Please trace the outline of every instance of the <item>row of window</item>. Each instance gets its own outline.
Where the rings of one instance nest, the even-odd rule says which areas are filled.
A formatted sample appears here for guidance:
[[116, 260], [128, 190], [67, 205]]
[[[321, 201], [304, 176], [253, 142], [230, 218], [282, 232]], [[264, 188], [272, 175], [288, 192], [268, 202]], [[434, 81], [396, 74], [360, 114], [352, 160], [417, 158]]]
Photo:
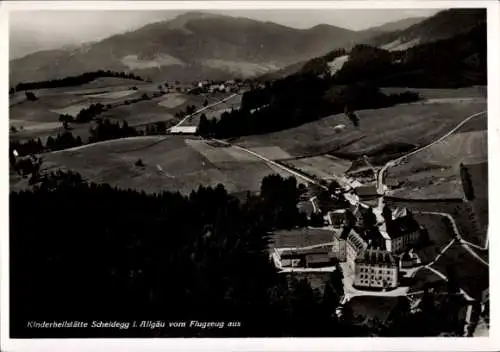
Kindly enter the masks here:
[[373, 273], [381, 274], [392, 275], [393, 271], [391, 270], [381, 270], [383, 269], [374, 270], [372, 267], [371, 269], [365, 268], [360, 268], [360, 272]]
[[[375, 280], [380, 280], [384, 279], [388, 281], [391, 281], [391, 277], [389, 276], [384, 278], [380, 276], [378, 276], [373, 279]], [[369, 275], [365, 275], [361, 274], [360, 277], [362, 279], [370, 279], [371, 276]]]
[[[382, 286], [382, 281], [376, 281], [372, 280], [371, 282], [371, 286], [372, 285]], [[361, 280], [360, 283], [365, 285], [369, 285], [370, 284], [370, 280]]]

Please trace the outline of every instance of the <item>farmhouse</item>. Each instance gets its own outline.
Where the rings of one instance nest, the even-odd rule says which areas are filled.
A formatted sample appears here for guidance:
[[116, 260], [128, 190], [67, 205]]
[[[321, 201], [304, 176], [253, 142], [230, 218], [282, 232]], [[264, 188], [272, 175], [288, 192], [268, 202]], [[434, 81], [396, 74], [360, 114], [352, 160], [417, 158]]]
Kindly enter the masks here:
[[174, 126], [169, 130], [171, 134], [196, 134], [197, 132], [197, 126]]
[[379, 289], [394, 288], [398, 286], [399, 267], [397, 262], [390, 252], [384, 250], [374, 249], [371, 248], [359, 254], [355, 261], [355, 277], [354, 286], [366, 288], [375, 288]]

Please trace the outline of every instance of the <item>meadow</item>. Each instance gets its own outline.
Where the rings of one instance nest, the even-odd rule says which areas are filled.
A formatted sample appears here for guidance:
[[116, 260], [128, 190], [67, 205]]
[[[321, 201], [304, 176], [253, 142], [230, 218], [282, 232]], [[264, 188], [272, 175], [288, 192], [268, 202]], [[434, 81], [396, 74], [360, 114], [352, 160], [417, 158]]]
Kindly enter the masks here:
[[[332, 115], [294, 128], [268, 134], [247, 136], [236, 139], [236, 143], [249, 148], [270, 145], [278, 146], [291, 155], [296, 157], [329, 153], [342, 155], [348, 153], [353, 158], [379, 151], [383, 151], [385, 146], [389, 146], [396, 143], [412, 145], [416, 147], [425, 145], [439, 138], [468, 116], [486, 109], [486, 100], [478, 100], [473, 102], [463, 103], [437, 103], [429, 104], [419, 103], [405, 104], [387, 108], [356, 111], [360, 121], [359, 127], [354, 127], [347, 117], [343, 114]], [[334, 127], [342, 124], [346, 126], [343, 130], [339, 131]]]
[[[147, 137], [136, 137], [107, 141], [65, 150], [43, 154], [43, 168], [45, 172], [60, 169], [68, 169], [81, 173], [86, 180], [98, 183], [108, 183], [113, 186], [143, 190], [147, 192], [158, 192], [163, 190], [178, 191], [186, 195], [200, 186], [215, 186], [221, 182], [229, 192], [259, 191], [262, 178], [278, 172], [262, 160], [234, 147], [213, 147], [206, 142], [193, 137], [185, 139], [181, 136], [149, 136]], [[11, 175], [11, 188], [16, 189], [26, 187], [28, 180]], [[140, 158], [144, 166], [135, 165]], [[283, 176], [290, 176], [282, 171]]]
[[[401, 186], [397, 189], [393, 190], [392, 194], [399, 197], [428, 198], [440, 198], [461, 197], [463, 193], [460, 177], [460, 163], [469, 164], [475, 164], [487, 162], [488, 157], [486, 113], [471, 120], [465, 124], [455, 133], [430, 147], [407, 158], [397, 166], [389, 168], [386, 175], [388, 182], [402, 180]], [[474, 187], [482, 194], [487, 194], [487, 171], [481, 174], [486, 177], [475, 177]]]
[[437, 270], [446, 275], [449, 267], [454, 267], [459, 287], [463, 289], [466, 293], [475, 298], [480, 298], [481, 292], [489, 286], [489, 267], [485, 265], [475, 258], [469, 253], [458, 243], [454, 243], [439, 259], [439, 260], [431, 266]]

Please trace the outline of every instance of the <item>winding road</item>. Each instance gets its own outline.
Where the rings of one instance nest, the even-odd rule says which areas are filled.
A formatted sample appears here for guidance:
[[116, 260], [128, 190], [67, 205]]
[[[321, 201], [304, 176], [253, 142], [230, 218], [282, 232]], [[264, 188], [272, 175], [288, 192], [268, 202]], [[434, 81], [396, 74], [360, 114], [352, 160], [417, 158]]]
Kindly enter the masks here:
[[384, 174], [389, 167], [394, 167], [400, 162], [409, 157], [424, 150], [429, 148], [438, 143], [442, 141], [457, 131], [461, 127], [471, 119], [481, 115], [487, 113], [487, 111], [482, 111], [471, 115], [467, 117], [463, 120], [456, 126], [444, 135], [429, 144], [428, 144], [409, 153], [392, 160], [386, 163], [379, 171], [377, 177], [377, 188], [381, 194], [385, 194], [385, 188], [383, 182]]
[[203, 107], [199, 109], [191, 114], [187, 115], [183, 118], [175, 125], [169, 128], [167, 132], [170, 132], [172, 128], [179, 127], [189, 118], [198, 114], [208, 109], [218, 105], [238, 95], [238, 93], [234, 93], [229, 96], [223, 99]]

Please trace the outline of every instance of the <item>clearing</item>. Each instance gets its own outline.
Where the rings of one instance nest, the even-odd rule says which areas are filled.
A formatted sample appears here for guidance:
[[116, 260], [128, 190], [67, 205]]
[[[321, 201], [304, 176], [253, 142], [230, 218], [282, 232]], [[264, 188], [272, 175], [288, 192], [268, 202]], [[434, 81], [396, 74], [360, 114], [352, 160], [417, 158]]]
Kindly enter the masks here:
[[[120, 139], [102, 142], [66, 150], [43, 154], [44, 163], [42, 168], [50, 170], [68, 169], [81, 173], [85, 179], [98, 183], [108, 183], [113, 186], [143, 190], [147, 192], [157, 192], [165, 190], [176, 191], [187, 194], [200, 186], [215, 186], [221, 182], [230, 193], [249, 191], [254, 192], [259, 190], [262, 178], [277, 172], [262, 160], [234, 147], [225, 147], [215, 148], [209, 145], [202, 146], [206, 141], [191, 139], [185, 139], [181, 136], [150, 136]], [[11, 189], [18, 189], [26, 187], [29, 180], [11, 176]], [[145, 166], [141, 167], [134, 165], [141, 158]]]
[[[406, 104], [382, 109], [361, 110], [356, 112], [361, 121], [358, 128], [354, 127], [344, 114], [333, 115], [293, 128], [272, 133], [241, 137], [234, 142], [248, 148], [273, 145], [279, 147], [293, 156], [315, 155], [327, 153], [350, 153], [353, 157], [381, 150], [385, 146], [392, 143], [407, 144], [415, 146], [423, 146], [439, 138], [465, 118], [475, 113], [486, 109], [486, 99], [465, 103]], [[336, 131], [334, 127], [340, 124], [346, 125], [345, 129], [340, 132]]]
[[269, 237], [269, 246], [272, 248], [287, 248], [304, 247], [333, 242], [333, 232], [330, 230], [315, 228], [296, 228], [298, 229], [286, 230], [281, 230], [273, 232]]
[[439, 259], [432, 267], [448, 277], [448, 268], [453, 268], [454, 272], [456, 275], [459, 287], [463, 289], [469, 295], [474, 298], [480, 298], [483, 290], [489, 287], [489, 267], [483, 264], [469, 253], [458, 243], [454, 243]]
[[[470, 129], [467, 122], [460, 130], [441, 141], [426, 149], [407, 158], [400, 164], [387, 170], [386, 178], [388, 182], [402, 181], [400, 187], [391, 193], [398, 197], [431, 198], [439, 198], [462, 197], [463, 193], [460, 177], [460, 163], [469, 164], [485, 163], [488, 158], [487, 134], [486, 125], [486, 116], [480, 116], [470, 121], [472, 126]], [[487, 194], [487, 178], [480, 179], [488, 174], [480, 171], [480, 177], [475, 177], [474, 187], [478, 189], [478, 193]], [[485, 129], [479, 129], [482, 124]]]
[[283, 163], [303, 172], [308, 175], [314, 176], [320, 179], [324, 179], [326, 180], [334, 178], [334, 175], [338, 176], [344, 174], [349, 168], [352, 162], [328, 155], [324, 155], [322, 156], [318, 156], [306, 158], [301, 158], [293, 160], [289, 160]]

